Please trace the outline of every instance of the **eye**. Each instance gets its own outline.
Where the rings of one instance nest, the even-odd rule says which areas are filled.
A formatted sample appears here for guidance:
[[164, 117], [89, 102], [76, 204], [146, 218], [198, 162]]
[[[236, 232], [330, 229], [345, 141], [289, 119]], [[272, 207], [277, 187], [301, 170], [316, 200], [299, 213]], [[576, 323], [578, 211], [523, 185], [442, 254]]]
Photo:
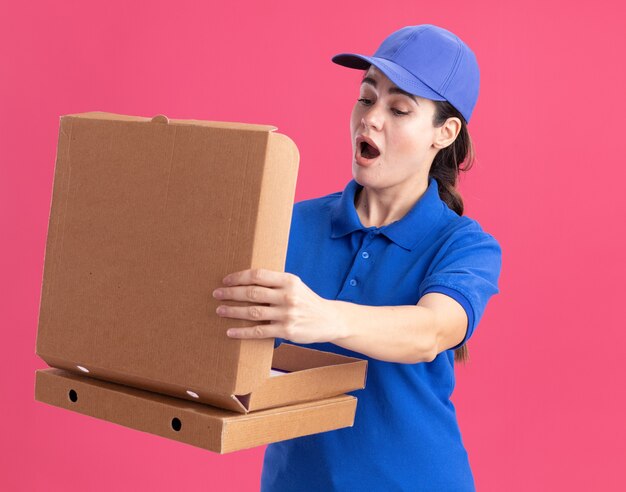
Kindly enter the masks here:
[[357, 101], [366, 106], [369, 106], [371, 104], [371, 100], [366, 98], [361, 98]]
[[409, 114], [407, 113], [409, 112], [405, 112], [395, 109], [396, 108], [392, 108], [392, 112], [397, 116], [401, 116]]

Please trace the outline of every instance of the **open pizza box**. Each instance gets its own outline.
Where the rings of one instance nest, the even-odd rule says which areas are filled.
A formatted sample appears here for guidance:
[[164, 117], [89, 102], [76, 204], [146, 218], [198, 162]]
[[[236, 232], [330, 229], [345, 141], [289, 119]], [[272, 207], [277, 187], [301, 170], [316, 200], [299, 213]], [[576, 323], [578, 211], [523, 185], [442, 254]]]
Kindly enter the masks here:
[[299, 156], [295, 143], [271, 126], [192, 120], [170, 120], [163, 115], [147, 118], [94, 112], [61, 116], [49, 226], [46, 248], [36, 352], [51, 368], [36, 371], [35, 398], [43, 402], [222, 453], [353, 425], [357, 398], [346, 393], [365, 387], [367, 361], [284, 342], [275, 349], [273, 339], [243, 340], [226, 337], [227, 328], [253, 326], [255, 322], [219, 317], [214, 311], [219, 304], [246, 305], [242, 303], [219, 301], [211, 296], [227, 274], [252, 267], [284, 271]]

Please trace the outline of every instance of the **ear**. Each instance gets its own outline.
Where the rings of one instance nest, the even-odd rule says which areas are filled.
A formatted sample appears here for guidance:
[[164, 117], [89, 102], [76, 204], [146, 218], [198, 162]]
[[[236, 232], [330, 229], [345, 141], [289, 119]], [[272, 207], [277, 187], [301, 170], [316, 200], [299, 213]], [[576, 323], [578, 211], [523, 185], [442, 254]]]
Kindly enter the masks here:
[[435, 148], [440, 149], [447, 147], [453, 143], [461, 130], [462, 124], [460, 119], [455, 117], [449, 117], [442, 126], [436, 129], [435, 139], [433, 145]]

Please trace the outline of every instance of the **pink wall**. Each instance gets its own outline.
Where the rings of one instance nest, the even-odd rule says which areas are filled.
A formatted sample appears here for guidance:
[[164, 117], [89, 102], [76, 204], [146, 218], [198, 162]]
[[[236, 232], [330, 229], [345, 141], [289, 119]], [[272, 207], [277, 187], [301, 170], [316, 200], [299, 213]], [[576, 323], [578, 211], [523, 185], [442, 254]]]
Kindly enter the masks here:
[[461, 183], [468, 214], [499, 239], [504, 251], [501, 293], [492, 300], [470, 346], [472, 362], [459, 370], [455, 403], [480, 491], [626, 491], [625, 369], [622, 365], [626, 334], [623, 318], [626, 236], [624, 186], [626, 174], [623, 127], [626, 105], [624, 7], [617, 2], [483, 1], [414, 2], [332, 1], [321, 5], [290, 1], [268, 2], [127, 2], [112, 0], [105, 2], [3, 2], [0, 8], [0, 318], [1, 327], [0, 486], [3, 490], [257, 490], [264, 448], [222, 456], [33, 402], [34, 370], [46, 365], [34, 355], [40, 292], [59, 115], [94, 110], [146, 116], [162, 113], [171, 117], [272, 123], [295, 140], [302, 154], [297, 200], [341, 190], [350, 177], [349, 111], [357, 95], [359, 73], [331, 64], [330, 55], [343, 51], [373, 52], [381, 38], [405, 24], [434, 23], [456, 32], [475, 50], [482, 70], [481, 93], [470, 126], [479, 161]]

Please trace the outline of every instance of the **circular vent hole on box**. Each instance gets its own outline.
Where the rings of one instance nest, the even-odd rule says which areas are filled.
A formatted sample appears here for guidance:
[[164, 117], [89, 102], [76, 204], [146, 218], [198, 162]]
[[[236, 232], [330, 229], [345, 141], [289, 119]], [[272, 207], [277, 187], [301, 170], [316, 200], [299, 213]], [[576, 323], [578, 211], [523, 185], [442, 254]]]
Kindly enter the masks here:
[[68, 395], [71, 402], [76, 402], [78, 398], [77, 393], [74, 389], [70, 389]]
[[171, 422], [171, 425], [174, 430], [178, 432], [179, 431], [181, 430], [182, 424], [181, 420], [177, 418], [173, 418]]

